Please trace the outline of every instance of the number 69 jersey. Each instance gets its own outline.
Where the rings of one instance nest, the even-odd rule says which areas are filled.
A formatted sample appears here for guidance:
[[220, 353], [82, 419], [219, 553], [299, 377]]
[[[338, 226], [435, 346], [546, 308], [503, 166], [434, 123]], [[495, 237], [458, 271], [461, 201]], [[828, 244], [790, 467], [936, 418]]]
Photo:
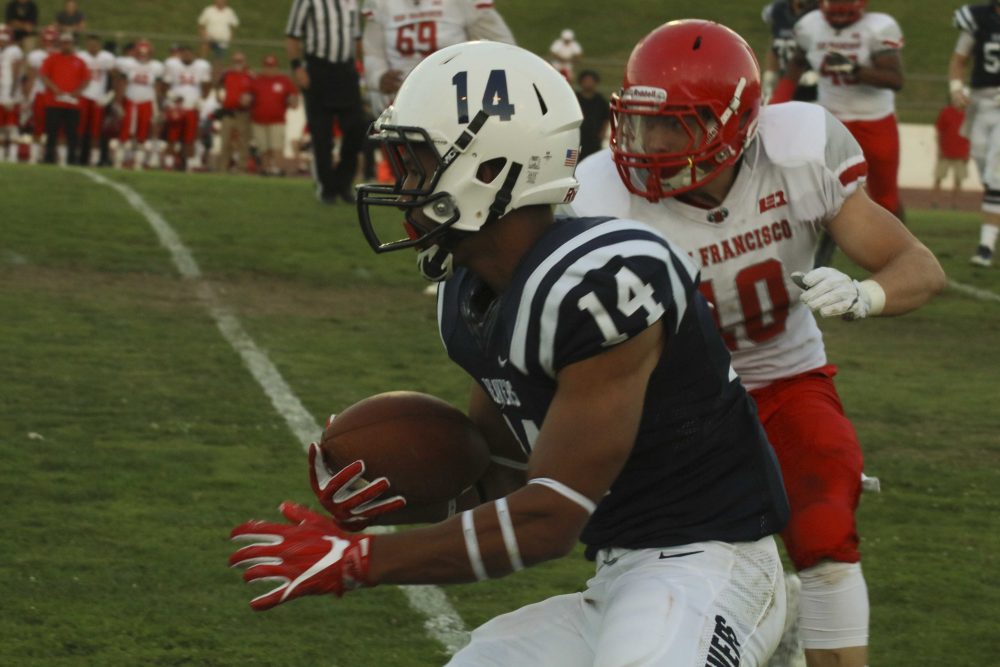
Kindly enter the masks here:
[[729, 355], [716, 330], [709, 307], [697, 289], [697, 272], [692, 263], [652, 228], [631, 220], [558, 218], [521, 261], [508, 288], [498, 298], [473, 273], [461, 268], [439, 289], [438, 314], [441, 336], [449, 355], [486, 390], [522, 446], [529, 455], [556, 390], [560, 369], [604, 352], [662, 320], [666, 348], [650, 378], [637, 438], [627, 463], [581, 534], [590, 558], [602, 547], [647, 548], [664, 547], [706, 540], [740, 541], [757, 539], [780, 530], [787, 519], [787, 504], [777, 464], [753, 405], [731, 367]]
[[701, 269], [701, 291], [715, 307], [713, 312], [736, 368], [746, 386], [751, 389], [825, 365], [826, 357], [821, 334], [810, 310], [798, 300], [801, 291], [790, 279], [791, 272], [808, 272], [812, 267], [814, 252], [826, 222], [836, 215], [846, 198], [862, 185], [868, 170], [860, 147], [844, 126], [820, 106], [791, 102], [762, 108], [757, 138], [747, 149], [730, 192], [719, 207], [708, 211], [668, 197], [655, 204], [626, 191], [608, 150], [587, 158], [575, 172], [582, 186], [571, 208], [578, 215], [615, 215], [647, 222], [684, 250]]

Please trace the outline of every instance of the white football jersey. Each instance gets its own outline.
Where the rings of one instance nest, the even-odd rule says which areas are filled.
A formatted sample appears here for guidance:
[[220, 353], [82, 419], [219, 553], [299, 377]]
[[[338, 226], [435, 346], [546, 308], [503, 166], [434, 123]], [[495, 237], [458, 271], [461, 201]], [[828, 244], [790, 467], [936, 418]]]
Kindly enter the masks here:
[[156, 81], [162, 78], [164, 73], [164, 67], [159, 61], [153, 60], [142, 62], [131, 56], [124, 56], [116, 60], [115, 68], [125, 76], [127, 83], [125, 95], [128, 100], [138, 103], [150, 102], [156, 100], [156, 91], [155, 87]]
[[424, 58], [442, 48], [470, 40], [488, 40], [514, 44], [513, 35], [501, 16], [496, 12], [492, 0], [365, 0], [362, 13], [366, 21], [363, 36], [365, 78], [369, 91], [378, 92], [381, 76], [388, 70], [398, 70], [405, 76]]
[[94, 56], [85, 50], [81, 50], [76, 53], [86, 64], [91, 74], [91, 79], [81, 96], [97, 102], [103, 102], [108, 90], [108, 75], [115, 66], [115, 56], [103, 49]]
[[864, 183], [867, 169], [861, 149], [846, 128], [819, 105], [791, 102], [761, 109], [757, 139], [749, 147], [730, 192], [719, 207], [709, 210], [691, 206], [671, 197], [654, 204], [628, 192], [621, 180], [608, 149], [589, 157], [576, 169], [581, 188], [569, 211], [576, 216], [611, 216], [634, 219], [654, 226], [672, 242], [684, 249], [701, 269], [701, 291], [715, 306], [714, 313], [732, 357], [732, 364], [750, 389], [824, 365], [826, 358], [821, 334], [810, 309], [799, 301], [800, 290], [790, 279], [791, 272], [812, 270], [814, 252], [825, 224], [837, 214], [846, 198]]
[[196, 59], [186, 65], [182, 60], [178, 59], [169, 66], [165, 67], [164, 81], [170, 86], [168, 95], [170, 99], [180, 98], [182, 108], [190, 110], [197, 109], [203, 95], [203, 84], [211, 82], [211, 66], [205, 59]]
[[19, 102], [21, 95], [18, 77], [14, 77], [14, 69], [17, 63], [22, 63], [22, 70], [24, 56], [21, 48], [15, 44], [11, 44], [0, 50], [0, 104], [9, 104]]
[[874, 56], [889, 51], [900, 50], [903, 46], [903, 35], [897, 22], [887, 14], [875, 12], [865, 12], [859, 21], [840, 30], [830, 27], [820, 10], [814, 10], [801, 18], [794, 26], [794, 37], [798, 46], [805, 54], [813, 70], [819, 74], [818, 102], [842, 121], [881, 119], [895, 112], [895, 93], [889, 89], [876, 87], [861, 83], [852, 75], [825, 71], [822, 63], [829, 52], [838, 52], [863, 66], [870, 66]]
[[40, 71], [42, 65], [49, 56], [51, 52], [45, 49], [38, 48], [31, 51], [28, 55], [26, 60], [28, 69], [35, 73], [34, 83], [29, 93], [33, 99], [39, 94], [44, 93], [45, 87], [37, 73]]

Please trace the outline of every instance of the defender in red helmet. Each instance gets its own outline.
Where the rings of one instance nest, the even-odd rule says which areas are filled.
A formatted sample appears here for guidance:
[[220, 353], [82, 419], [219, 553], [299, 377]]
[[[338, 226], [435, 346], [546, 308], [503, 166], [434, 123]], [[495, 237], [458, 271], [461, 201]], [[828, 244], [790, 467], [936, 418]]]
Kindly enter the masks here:
[[855, 23], [860, 20], [865, 10], [866, 4], [866, 0], [822, 0], [820, 4], [820, 8], [824, 17], [829, 24], [836, 28], [845, 28]]
[[[611, 146], [622, 178], [629, 190], [652, 201], [690, 191], [711, 181], [736, 161], [755, 134], [761, 94], [760, 73], [753, 51], [737, 34], [722, 25], [706, 22], [675, 22], [668, 25], [669, 29], [653, 33], [637, 45], [628, 62], [621, 91], [611, 97], [612, 127]], [[676, 139], [668, 144], [662, 142], [667, 135]]]
[[[615, 131], [610, 150], [586, 158], [576, 171], [582, 187], [571, 205], [574, 215], [631, 218], [651, 225], [692, 257], [699, 269], [700, 290], [715, 306], [713, 315], [732, 354], [732, 367], [755, 399], [759, 417], [778, 458], [793, 513], [782, 539], [802, 581], [798, 621], [809, 667], [864, 666], [867, 658], [869, 608], [855, 515], [861, 492], [863, 459], [858, 439], [841, 406], [815, 315], [856, 320], [881, 314], [902, 314], [923, 304], [945, 285], [944, 274], [936, 259], [890, 212], [870, 199], [863, 188], [868, 167], [862, 149], [846, 127], [822, 106], [797, 102], [760, 107], [757, 65], [744, 39], [722, 26], [703, 20], [667, 22], [639, 42], [627, 63], [623, 86], [613, 104]], [[860, 282], [833, 268], [813, 269], [813, 254], [823, 232], [827, 232], [849, 258], [872, 274]]]

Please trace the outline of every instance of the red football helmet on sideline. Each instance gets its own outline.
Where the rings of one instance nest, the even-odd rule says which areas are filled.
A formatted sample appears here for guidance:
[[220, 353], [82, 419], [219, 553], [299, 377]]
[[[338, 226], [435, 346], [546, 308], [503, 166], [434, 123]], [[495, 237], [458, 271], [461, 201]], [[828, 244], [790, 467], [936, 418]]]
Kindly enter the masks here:
[[848, 26], [858, 21], [864, 13], [866, 5], [866, 0], [822, 0], [820, 4], [820, 8], [826, 20], [832, 27], [841, 28]]
[[627, 63], [623, 84], [619, 93], [612, 95], [611, 148], [621, 178], [630, 192], [654, 201], [700, 187], [711, 181], [725, 168], [734, 164], [755, 136], [761, 103], [760, 71], [755, 55], [745, 40], [729, 28], [713, 22], [691, 19], [669, 22], [650, 33], [635, 47]]

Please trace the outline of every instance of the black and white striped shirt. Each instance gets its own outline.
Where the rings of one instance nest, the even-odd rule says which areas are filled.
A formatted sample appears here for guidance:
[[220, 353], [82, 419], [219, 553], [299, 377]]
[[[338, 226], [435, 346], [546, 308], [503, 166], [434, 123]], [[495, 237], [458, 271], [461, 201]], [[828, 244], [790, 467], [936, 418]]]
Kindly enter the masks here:
[[356, 40], [360, 38], [359, 8], [357, 0], [294, 0], [286, 28], [286, 36], [300, 40], [303, 45], [303, 54], [337, 63], [350, 61], [354, 56]]

